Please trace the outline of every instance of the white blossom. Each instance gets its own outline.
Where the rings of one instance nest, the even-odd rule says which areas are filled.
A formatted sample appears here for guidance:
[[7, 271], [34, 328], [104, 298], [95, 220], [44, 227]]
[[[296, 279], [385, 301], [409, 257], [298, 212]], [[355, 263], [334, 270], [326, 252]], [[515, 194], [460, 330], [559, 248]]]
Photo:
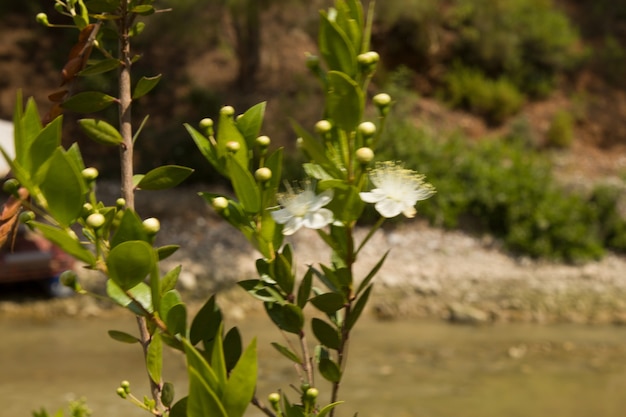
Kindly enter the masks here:
[[381, 216], [389, 219], [403, 213], [406, 217], [411, 218], [415, 216], [416, 212], [415, 206], [418, 201], [427, 199], [435, 193], [434, 187], [430, 184], [424, 181], [425, 177], [412, 170], [404, 168], [401, 164], [389, 161], [377, 164], [376, 168], [370, 173], [370, 179], [375, 188], [368, 192], [361, 192], [360, 196], [363, 201], [367, 203], [375, 203], [375, 208]]
[[290, 186], [287, 193], [278, 194], [277, 198], [282, 208], [271, 212], [272, 216], [277, 223], [285, 225], [283, 231], [283, 235], [291, 235], [301, 228], [302, 226], [313, 229], [320, 229], [333, 222], [333, 213], [328, 209], [324, 208], [332, 199], [334, 194], [332, 189], [327, 190], [317, 195], [311, 188], [310, 184], [307, 183], [304, 190], [294, 191]]

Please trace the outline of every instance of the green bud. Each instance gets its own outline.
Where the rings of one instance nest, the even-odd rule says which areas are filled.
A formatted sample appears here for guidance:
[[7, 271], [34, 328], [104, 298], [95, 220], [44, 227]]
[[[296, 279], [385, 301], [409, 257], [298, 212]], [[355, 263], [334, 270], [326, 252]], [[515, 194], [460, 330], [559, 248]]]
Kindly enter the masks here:
[[20, 214], [18, 218], [19, 222], [23, 224], [27, 224], [32, 221], [35, 220], [35, 216], [36, 217], [34, 212], [29, 210], [30, 211], [25, 211], [21, 213]]
[[36, 15], [36, 22], [44, 26], [50, 26], [46, 13], [41, 12]]
[[235, 109], [231, 106], [225, 106], [220, 109], [220, 114], [223, 115], [231, 117], [234, 115], [235, 111]]
[[374, 65], [378, 63], [380, 59], [380, 57], [378, 53], [373, 51], [369, 51], [369, 52], [364, 53], [357, 56], [357, 61], [363, 66], [369, 66], [367, 67]]
[[281, 398], [279, 393], [273, 392], [275, 393], [270, 393], [268, 396], [268, 400], [272, 405], [276, 405], [280, 402], [280, 398]]
[[81, 173], [83, 178], [87, 181], [90, 182], [94, 181], [98, 177], [99, 173], [97, 169], [92, 167], [87, 168], [83, 169]]
[[240, 150], [241, 146], [239, 142], [234, 141], [230, 141], [226, 143], [226, 149], [228, 152], [235, 153]]
[[258, 146], [262, 148], [266, 148], [270, 145], [271, 141], [269, 137], [267, 136], [258, 136], [255, 141]]
[[127, 394], [123, 387], [118, 387], [116, 391], [117, 395], [121, 397], [122, 399], [126, 399], [127, 398]]
[[142, 222], [144, 230], [145, 231], [150, 235], [154, 235], [159, 232], [160, 228], [160, 224], [159, 220], [153, 217], [152, 218], [148, 218], [146, 219]]
[[309, 388], [306, 392], [306, 397], [311, 400], [314, 400], [318, 397], [319, 393], [318, 389], [314, 388]]
[[63, 13], [65, 10], [65, 6], [61, 3], [55, 3], [54, 8], [58, 13]]
[[214, 123], [212, 119], [210, 118], [203, 118], [199, 123], [199, 127], [205, 131], [210, 135], [214, 134], [213, 133], [213, 129]]
[[372, 149], [368, 147], [364, 147], [357, 149], [357, 150], [355, 154], [357, 161], [361, 164], [365, 165], [371, 162], [374, 158], [374, 153]]
[[377, 129], [375, 124], [371, 122], [363, 122], [358, 126], [358, 130], [364, 137], [368, 138], [372, 136], [376, 133], [376, 129]]
[[130, 393], [130, 382], [126, 380], [123, 380], [120, 384], [120, 386], [124, 391], [126, 394]]
[[82, 217], [85, 218], [92, 214], [94, 211], [92, 204], [88, 203], [84, 203], [82, 207]]
[[78, 286], [78, 277], [75, 271], [69, 270], [65, 270], [67, 271], [62, 272], [59, 277], [60, 282], [65, 286], [70, 288], [76, 290]]
[[311, 70], [317, 71], [320, 67], [320, 60], [318, 56], [311, 54], [307, 53], [306, 58], [306, 66]]
[[373, 103], [379, 108], [384, 108], [390, 105], [391, 101], [391, 98], [389, 94], [383, 93], [379, 93], [373, 97]]
[[123, 209], [126, 205], [126, 201], [125, 199], [120, 197], [116, 201], [116, 208], [119, 210]]
[[327, 120], [319, 120], [315, 125], [315, 131], [320, 134], [325, 134], [329, 132], [332, 128], [332, 124]]
[[262, 167], [256, 170], [254, 175], [256, 180], [260, 182], [265, 182], [269, 181], [272, 177], [272, 171], [268, 168], [266, 167]]
[[99, 213], [93, 213], [88, 216], [86, 220], [86, 224], [90, 227], [94, 229], [98, 229], [102, 227], [106, 221], [105, 216]]
[[217, 197], [212, 200], [212, 207], [218, 212], [220, 212], [228, 208], [229, 203], [227, 199], [223, 197]]
[[16, 195], [18, 190], [20, 186], [20, 184], [18, 180], [14, 178], [9, 178], [11, 179], [6, 180], [3, 185], [3, 191], [7, 193], [7, 194]]

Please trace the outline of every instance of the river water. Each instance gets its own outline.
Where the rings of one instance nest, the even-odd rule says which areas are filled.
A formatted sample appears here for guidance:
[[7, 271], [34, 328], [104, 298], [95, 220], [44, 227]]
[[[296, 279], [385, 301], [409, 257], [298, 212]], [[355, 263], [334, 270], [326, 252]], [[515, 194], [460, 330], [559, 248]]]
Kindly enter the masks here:
[[[626, 404], [626, 328], [609, 326], [553, 325], [512, 324], [477, 327], [451, 325], [443, 322], [401, 320], [384, 322], [366, 318], [355, 328], [343, 393], [347, 402], [338, 409], [338, 416], [353, 416], [356, 410], [361, 417], [517, 417], [567, 416], [572, 417], [623, 417]], [[68, 400], [85, 397], [95, 417], [134, 416], [149, 415], [116, 396], [115, 391], [121, 380], [129, 380], [134, 393], [141, 398], [147, 392], [141, 354], [137, 345], [128, 345], [113, 341], [105, 334], [109, 328], [134, 332], [134, 318], [125, 316], [113, 318], [71, 319], [0, 319], [0, 417], [30, 416], [32, 411], [45, 407], [50, 413], [65, 407]], [[258, 390], [260, 398], [281, 387], [290, 393], [288, 384], [297, 382], [292, 368], [268, 344], [283, 337], [262, 317], [249, 317], [246, 322], [236, 323], [247, 341], [254, 335], [259, 335], [260, 381]], [[173, 353], [168, 355], [164, 376], [183, 391], [186, 384], [182, 357]], [[251, 408], [246, 416], [255, 417], [263, 415]]]

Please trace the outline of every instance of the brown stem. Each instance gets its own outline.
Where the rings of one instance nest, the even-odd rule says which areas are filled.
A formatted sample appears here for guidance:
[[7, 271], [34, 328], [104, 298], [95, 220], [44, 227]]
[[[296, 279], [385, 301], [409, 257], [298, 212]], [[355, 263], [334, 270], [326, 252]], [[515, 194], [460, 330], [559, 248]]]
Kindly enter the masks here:
[[266, 416], [271, 417], [276, 417], [275, 413], [268, 407], [261, 402], [258, 398], [258, 397], [254, 396], [251, 402], [251, 403], [266, 415]]
[[[132, 64], [129, 32], [134, 16], [128, 9], [129, 0], [121, 1], [121, 17], [118, 24], [119, 36], [119, 57], [122, 64], [119, 71], [119, 128], [123, 141], [120, 147], [121, 175], [121, 190], [122, 196], [126, 201], [126, 206], [130, 209], [134, 209], [133, 164], [133, 135], [131, 113], [132, 102], [131, 87], [131, 68]], [[139, 331], [140, 339], [144, 354], [146, 357], [151, 338], [145, 317], [137, 316], [137, 323]], [[155, 409], [161, 411], [163, 407], [161, 396], [163, 386], [162, 381], [155, 382], [149, 377], [151, 394], [155, 402]]]

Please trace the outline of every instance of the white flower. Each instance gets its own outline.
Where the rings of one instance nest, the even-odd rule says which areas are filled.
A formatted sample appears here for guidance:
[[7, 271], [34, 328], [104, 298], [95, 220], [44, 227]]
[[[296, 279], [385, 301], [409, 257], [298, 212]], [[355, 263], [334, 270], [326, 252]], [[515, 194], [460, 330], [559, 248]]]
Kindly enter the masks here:
[[282, 208], [270, 213], [277, 223], [285, 225], [283, 232], [284, 235], [290, 235], [294, 233], [303, 226], [313, 229], [320, 229], [333, 222], [333, 213], [328, 209], [322, 207], [326, 205], [332, 200], [334, 194], [332, 189], [327, 190], [318, 195], [312, 190], [310, 184], [306, 184], [305, 189], [297, 192], [289, 187], [288, 192], [283, 194], [279, 194], [277, 198]]
[[375, 208], [382, 217], [389, 218], [395, 217], [401, 213], [410, 218], [414, 217], [416, 213], [415, 205], [418, 201], [427, 199], [435, 193], [434, 187], [430, 184], [424, 181], [424, 176], [393, 162], [389, 161], [377, 164], [376, 168], [370, 173], [370, 178], [375, 187], [371, 192], [361, 192], [360, 196], [363, 201], [367, 203], [375, 203]]

